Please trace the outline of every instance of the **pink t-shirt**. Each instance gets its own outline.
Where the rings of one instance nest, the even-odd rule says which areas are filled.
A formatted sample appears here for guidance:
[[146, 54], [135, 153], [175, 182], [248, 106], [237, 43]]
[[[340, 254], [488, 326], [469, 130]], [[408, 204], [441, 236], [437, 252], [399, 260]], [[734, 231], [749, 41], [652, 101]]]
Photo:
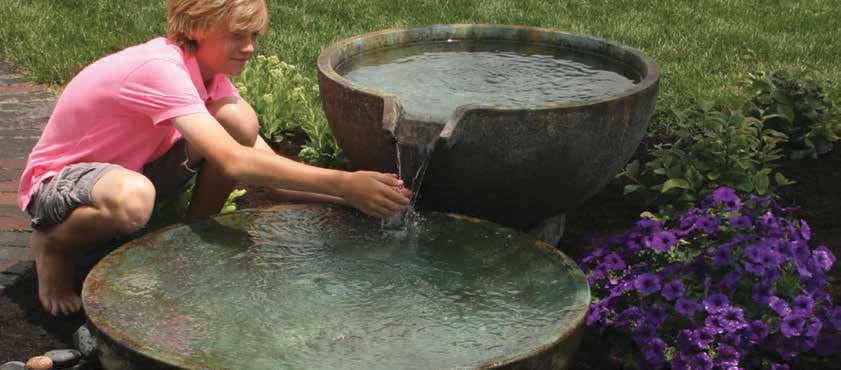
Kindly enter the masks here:
[[22, 175], [18, 195], [18, 206], [25, 211], [32, 195], [44, 180], [51, 178], [67, 165], [83, 162], [101, 162], [118, 164], [130, 170], [141, 171], [144, 165], [163, 155], [181, 136], [170, 120], [175, 117], [193, 113], [207, 113], [206, 104], [214, 100], [231, 96], [239, 97], [237, 90], [224, 74], [217, 74], [206, 89], [203, 82], [196, 58], [162, 36], [107, 56], [89, 65], [73, 78], [63, 91], [38, 142], [29, 156], [27, 165]]

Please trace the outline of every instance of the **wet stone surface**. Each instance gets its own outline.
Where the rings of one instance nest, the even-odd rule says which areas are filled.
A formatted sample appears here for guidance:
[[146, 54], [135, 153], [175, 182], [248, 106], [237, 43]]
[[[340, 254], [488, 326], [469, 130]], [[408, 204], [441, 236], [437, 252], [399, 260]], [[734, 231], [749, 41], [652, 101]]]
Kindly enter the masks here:
[[25, 365], [23, 362], [17, 361], [9, 361], [11, 362], [7, 362], [2, 365], [0, 365], [0, 370], [25, 370]]
[[61, 349], [59, 350], [53, 350], [46, 353], [45, 352], [45, 356], [51, 358], [54, 364], [54, 367], [60, 369], [73, 366], [78, 363], [82, 356], [80, 351], [72, 349]]

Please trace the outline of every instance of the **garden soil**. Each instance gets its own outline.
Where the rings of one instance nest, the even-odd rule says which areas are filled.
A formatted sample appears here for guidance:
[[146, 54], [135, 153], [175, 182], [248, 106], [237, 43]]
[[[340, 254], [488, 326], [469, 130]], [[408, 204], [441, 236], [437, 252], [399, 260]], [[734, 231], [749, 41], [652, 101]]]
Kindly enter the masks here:
[[[30, 271], [0, 294], [0, 364], [13, 360], [24, 361], [30, 357], [55, 349], [72, 347], [72, 334], [84, 321], [82, 316], [60, 319], [54, 318], [42, 311], [37, 298], [37, 287], [34, 271]], [[841, 257], [841, 145], [836, 145], [836, 149], [829, 156], [816, 160], [783, 161], [780, 171], [798, 183], [781, 191], [783, 202], [801, 205], [802, 217], [811, 225], [813, 233], [813, 246], [823, 244], [828, 246], [837, 257]], [[615, 182], [610, 184], [598, 194], [568, 213], [565, 237], [558, 247], [572, 257], [580, 257], [586, 252], [593, 239], [618, 232], [632, 225], [641, 209], [628, 198], [622, 196], [622, 185]], [[246, 187], [248, 193], [237, 201], [240, 208], [264, 207], [284, 202], [270, 191], [262, 188]], [[604, 345], [582, 346], [575, 368], [604, 368]], [[828, 278], [829, 288], [836, 302], [841, 303], [841, 265], [839, 261]], [[287, 143], [276, 149], [282, 153], [296, 153], [296, 147]]]

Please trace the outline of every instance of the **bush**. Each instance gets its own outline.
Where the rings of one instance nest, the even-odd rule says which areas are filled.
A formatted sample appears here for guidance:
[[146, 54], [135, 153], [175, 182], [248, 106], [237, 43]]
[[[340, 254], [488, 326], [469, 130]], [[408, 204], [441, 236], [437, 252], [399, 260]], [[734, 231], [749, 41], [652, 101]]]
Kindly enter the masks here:
[[628, 347], [618, 351], [626, 356], [624, 366], [643, 368], [660, 368], [668, 364], [672, 369], [751, 368], [785, 368], [792, 360], [824, 359], [838, 350], [841, 327], [841, 306], [833, 305], [831, 298], [824, 290], [824, 277], [836, 259], [825, 246], [809, 247], [810, 229], [806, 222], [793, 217], [792, 210], [778, 207], [769, 197], [750, 196], [744, 201], [737, 196], [735, 189], [722, 187], [707, 196], [702, 203], [671, 222], [644, 217], [631, 229], [601, 244], [578, 263], [585, 271], [594, 296], [586, 324], [620, 336]]
[[650, 159], [642, 165], [639, 159], [632, 161], [617, 176], [630, 181], [625, 187], [625, 194], [641, 191], [658, 208], [661, 215], [665, 217], [673, 216], [692, 205], [720, 186], [729, 186], [743, 193], [773, 194], [776, 187], [793, 183], [775, 169], [773, 162], [781, 157], [781, 150], [776, 146], [787, 138], [778, 131], [763, 128], [763, 120], [743, 115], [741, 111], [718, 106], [711, 102], [701, 102], [697, 107], [675, 113], [676, 118], [674, 142], [654, 145], [647, 153]]
[[260, 123], [260, 133], [267, 142], [279, 142], [296, 128], [302, 126], [306, 117], [311, 98], [308, 94], [312, 84], [309, 80], [300, 73], [294, 65], [287, 64], [275, 56], [258, 55], [249, 62], [244, 70], [235, 80], [235, 85], [244, 99], [250, 103], [257, 113]]
[[276, 56], [268, 56], [259, 55], [252, 60], [236, 80], [236, 85], [242, 97], [252, 104], [259, 117], [261, 135], [269, 142], [278, 142], [298, 128], [302, 129], [308, 136], [307, 142], [303, 144], [299, 157], [304, 162], [322, 167], [338, 168], [345, 165], [346, 160], [331, 131], [321, 108], [317, 86], [312, 80], [306, 77], [293, 65], [283, 62]]
[[767, 127], [786, 134], [789, 139], [781, 145], [788, 157], [792, 159], [815, 158], [832, 150], [834, 142], [839, 139], [838, 135], [841, 131], [841, 110], [824, 94], [822, 89], [813, 80], [793, 77], [789, 72], [778, 71], [770, 73], [763, 73], [752, 75], [749, 87], [752, 99], [749, 111], [752, 116], [763, 119]]

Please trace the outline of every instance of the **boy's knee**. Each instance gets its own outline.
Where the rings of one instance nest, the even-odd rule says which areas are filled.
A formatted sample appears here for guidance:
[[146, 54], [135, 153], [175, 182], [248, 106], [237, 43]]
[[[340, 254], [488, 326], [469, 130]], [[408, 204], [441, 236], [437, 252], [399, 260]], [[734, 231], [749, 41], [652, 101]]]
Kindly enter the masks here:
[[154, 207], [155, 195], [155, 189], [151, 182], [146, 178], [142, 176], [134, 176], [122, 180], [113, 195], [115, 198], [109, 210], [114, 222], [118, 233], [123, 234], [129, 234], [134, 232], [145, 226], [151, 216]]
[[207, 107], [209, 111], [214, 117], [226, 130], [230, 135], [242, 145], [253, 146], [259, 133], [259, 122], [255, 111], [245, 100], [229, 98], [211, 102]]

